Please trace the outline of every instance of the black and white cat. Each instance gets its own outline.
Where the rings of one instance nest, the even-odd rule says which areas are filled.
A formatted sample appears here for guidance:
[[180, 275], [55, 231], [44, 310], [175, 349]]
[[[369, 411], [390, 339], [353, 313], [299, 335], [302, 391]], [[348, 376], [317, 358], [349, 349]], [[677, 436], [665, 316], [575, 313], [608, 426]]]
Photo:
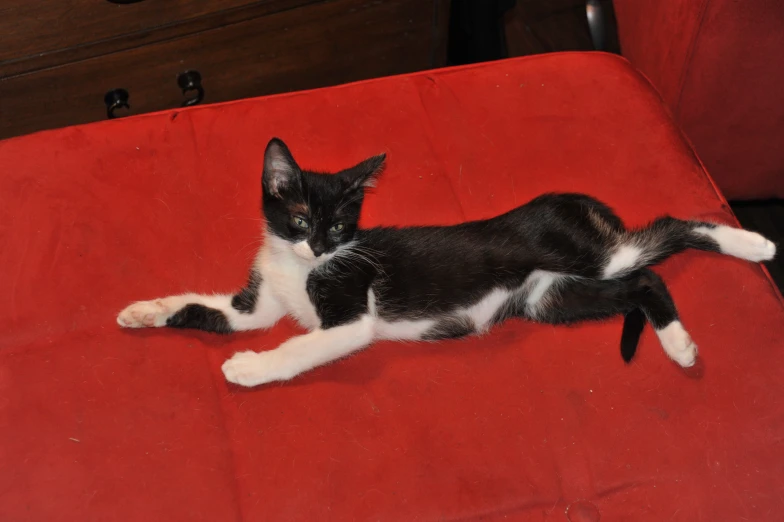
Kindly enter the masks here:
[[623, 358], [630, 360], [646, 318], [653, 326], [667, 355], [683, 367], [693, 366], [698, 349], [682, 325], [669, 292], [660, 277], [646, 267], [688, 248], [719, 252], [755, 262], [774, 258], [776, 246], [757, 233], [715, 224], [661, 217], [645, 228], [628, 230], [610, 208], [589, 196], [574, 194], [547, 194], [498, 217], [451, 226], [359, 229], [357, 225], [366, 187], [371, 186], [383, 167], [384, 154], [332, 175], [301, 170], [284, 143], [274, 138], [266, 147], [262, 180], [265, 238], [246, 287], [234, 295], [180, 295], [133, 303], [117, 316], [122, 327], [164, 327], [193, 328], [221, 333], [269, 328], [288, 313], [310, 332], [290, 339], [276, 349], [259, 353], [249, 351], [236, 354], [221, 366], [227, 380], [247, 387], [286, 379], [362, 349], [377, 340], [436, 340], [484, 333], [495, 324], [513, 317], [554, 324], [565, 324], [626, 314], [622, 343]]

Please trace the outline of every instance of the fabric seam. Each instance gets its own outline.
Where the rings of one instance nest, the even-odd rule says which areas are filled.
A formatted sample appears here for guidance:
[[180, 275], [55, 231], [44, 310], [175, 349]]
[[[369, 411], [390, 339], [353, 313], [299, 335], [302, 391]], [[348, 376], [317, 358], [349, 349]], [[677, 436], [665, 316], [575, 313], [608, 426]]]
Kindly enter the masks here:
[[690, 41], [685, 62], [678, 83], [677, 96], [673, 112], [676, 116], [680, 116], [680, 110], [683, 93], [690, 70], [694, 54], [698, 39], [704, 24], [704, 20], [710, 4], [712, 0], [706, 0], [703, 4], [699, 17], [699, 21]]

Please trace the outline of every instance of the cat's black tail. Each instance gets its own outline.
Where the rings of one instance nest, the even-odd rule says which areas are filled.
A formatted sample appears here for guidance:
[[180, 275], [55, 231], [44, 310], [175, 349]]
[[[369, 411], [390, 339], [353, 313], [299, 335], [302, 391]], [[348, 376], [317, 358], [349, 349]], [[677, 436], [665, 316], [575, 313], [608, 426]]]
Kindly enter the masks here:
[[647, 321], [645, 314], [639, 308], [635, 308], [630, 312], [625, 315], [622, 329], [621, 342], [621, 355], [625, 363], [630, 363], [636, 352], [637, 348], [642, 332]]

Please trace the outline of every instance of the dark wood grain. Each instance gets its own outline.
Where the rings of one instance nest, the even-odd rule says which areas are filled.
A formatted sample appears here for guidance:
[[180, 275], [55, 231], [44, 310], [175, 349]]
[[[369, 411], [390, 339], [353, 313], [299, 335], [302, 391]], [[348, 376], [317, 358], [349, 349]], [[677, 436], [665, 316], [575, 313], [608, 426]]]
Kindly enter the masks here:
[[131, 114], [178, 107], [184, 99], [176, 83], [177, 74], [188, 69], [199, 70], [206, 92], [205, 103], [330, 85], [361, 79], [425, 69], [433, 66], [435, 38], [439, 33], [435, 19], [437, 11], [433, 3], [420, 0], [379, 1], [357, 0], [338, 0], [282, 12], [173, 40], [86, 60], [60, 67], [0, 80], [0, 138], [56, 127], [105, 119], [104, 93], [119, 86], [130, 91]]
[[170, 39], [310, 4], [324, 2], [325, 0], [146, 0], [139, 3], [124, 5], [114, 4], [104, 0], [5, 0], [0, 3], [0, 78], [8, 77]]

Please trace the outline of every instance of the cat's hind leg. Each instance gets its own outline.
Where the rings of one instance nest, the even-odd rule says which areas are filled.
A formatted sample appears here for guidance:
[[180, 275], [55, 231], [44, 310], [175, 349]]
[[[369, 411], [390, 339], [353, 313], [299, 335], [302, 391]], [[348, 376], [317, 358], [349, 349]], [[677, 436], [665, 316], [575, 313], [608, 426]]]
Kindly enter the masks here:
[[551, 324], [570, 324], [590, 320], [600, 320], [640, 310], [654, 329], [666, 354], [682, 367], [690, 367], [696, 362], [697, 348], [680, 321], [673, 299], [661, 278], [650, 269], [644, 269], [619, 279], [598, 280], [585, 278], [570, 278], [550, 287], [546, 299], [539, 299], [535, 308], [521, 300], [521, 308], [518, 313], [530, 319]]
[[264, 284], [259, 273], [253, 271], [245, 288], [235, 294], [204, 295], [200, 294], [184, 294], [133, 303], [120, 312], [116, 320], [120, 326], [128, 328], [165, 327], [196, 329], [218, 333], [267, 328], [275, 324], [285, 313], [282, 306], [272, 294], [270, 288]]
[[648, 269], [643, 269], [631, 279], [631, 299], [643, 313], [654, 329], [666, 354], [673, 360], [683, 367], [693, 366], [696, 361], [697, 347], [680, 321], [675, 304], [663, 280], [654, 272]]

